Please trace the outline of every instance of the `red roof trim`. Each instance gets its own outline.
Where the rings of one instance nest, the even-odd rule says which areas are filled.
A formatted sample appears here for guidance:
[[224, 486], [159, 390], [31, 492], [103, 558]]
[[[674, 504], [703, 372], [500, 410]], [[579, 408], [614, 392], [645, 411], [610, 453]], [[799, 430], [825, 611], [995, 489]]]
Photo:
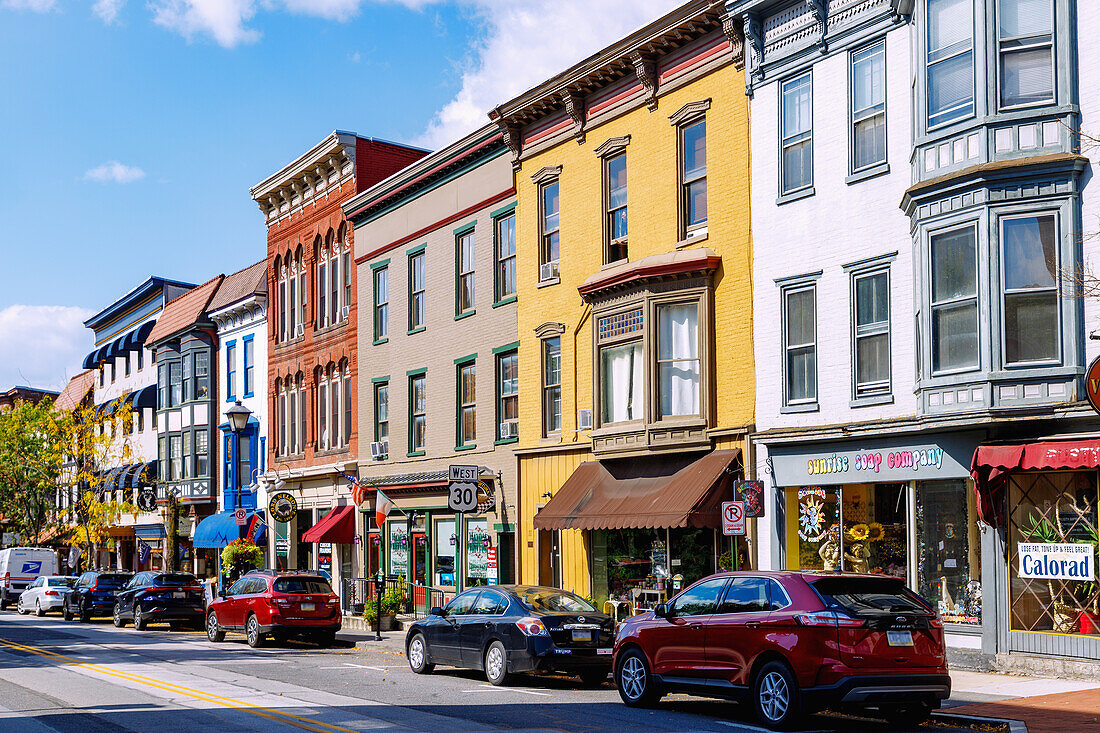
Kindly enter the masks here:
[[649, 266], [637, 265], [609, 275], [592, 282], [578, 286], [578, 290], [582, 296], [588, 295], [609, 288], [623, 285], [642, 280], [700, 270], [713, 271], [721, 265], [721, 256], [714, 255], [701, 258], [686, 259], [667, 263], [654, 264]]

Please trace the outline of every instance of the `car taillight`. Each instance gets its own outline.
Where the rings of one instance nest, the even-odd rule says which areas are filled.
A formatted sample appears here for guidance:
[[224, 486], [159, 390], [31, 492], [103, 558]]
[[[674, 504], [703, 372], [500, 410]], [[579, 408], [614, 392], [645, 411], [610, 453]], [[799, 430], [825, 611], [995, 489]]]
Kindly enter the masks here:
[[96, 591], [98, 588], [98, 578], [89, 588], [90, 591]]
[[810, 613], [798, 614], [794, 617], [800, 625], [811, 627], [831, 626], [838, 628], [857, 628], [865, 626], [865, 620], [853, 618], [833, 611], [819, 611]]
[[4, 585], [6, 586], [10, 584], [10, 571], [5, 573], [4, 578]]
[[44, 594], [44, 595], [49, 596], [60, 596], [61, 594], [60, 592], [49, 590], [47, 590]]
[[525, 617], [515, 622], [517, 627], [526, 635], [532, 636], [549, 635], [545, 626], [540, 620], [529, 617]]
[[150, 587], [145, 589], [144, 588], [144, 592], [149, 594], [167, 592], [172, 589], [168, 587]]

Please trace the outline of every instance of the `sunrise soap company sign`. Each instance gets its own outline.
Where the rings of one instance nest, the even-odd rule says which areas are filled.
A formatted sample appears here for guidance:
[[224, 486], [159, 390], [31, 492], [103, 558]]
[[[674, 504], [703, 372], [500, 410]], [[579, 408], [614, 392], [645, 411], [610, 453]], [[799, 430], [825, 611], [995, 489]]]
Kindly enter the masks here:
[[1019, 578], [1069, 580], [1095, 580], [1095, 545], [1091, 543], [1050, 543], [1032, 544], [1018, 543], [1018, 574]]

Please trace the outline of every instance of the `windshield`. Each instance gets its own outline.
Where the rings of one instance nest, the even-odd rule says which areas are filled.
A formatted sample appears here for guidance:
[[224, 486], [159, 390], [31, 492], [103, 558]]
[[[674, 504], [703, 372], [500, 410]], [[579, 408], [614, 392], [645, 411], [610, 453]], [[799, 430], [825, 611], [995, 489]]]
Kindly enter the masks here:
[[838, 607], [856, 615], [908, 612], [914, 612], [924, 614], [930, 613], [932, 609], [924, 600], [904, 586], [900, 580], [865, 578], [851, 578], [838, 577], [819, 579], [811, 583], [827, 605], [834, 608]]
[[327, 594], [332, 593], [331, 587], [325, 579], [318, 577], [297, 577], [295, 578], [284, 578], [276, 580], [273, 586], [275, 592], [291, 594]]
[[155, 584], [160, 585], [168, 585], [172, 586], [191, 585], [195, 583], [197, 579], [193, 575], [187, 574], [160, 574], [154, 580]]
[[72, 587], [76, 578], [68, 577], [48, 578], [48, 586], [67, 587]]
[[532, 587], [522, 588], [515, 589], [517, 594], [525, 605], [532, 611], [573, 613], [578, 612], [596, 612], [596, 608], [580, 597], [568, 592], [550, 588]]

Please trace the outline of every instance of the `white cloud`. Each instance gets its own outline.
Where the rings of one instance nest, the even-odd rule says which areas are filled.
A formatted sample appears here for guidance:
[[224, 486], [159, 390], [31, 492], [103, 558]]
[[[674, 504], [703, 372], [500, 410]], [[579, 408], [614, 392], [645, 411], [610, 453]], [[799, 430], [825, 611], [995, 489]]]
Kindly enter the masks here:
[[255, 15], [256, 8], [254, 0], [156, 0], [149, 5], [154, 14], [154, 22], [191, 40], [197, 35], [211, 35], [220, 46], [231, 48], [243, 43], [253, 43], [261, 37], [259, 32], [244, 25]]
[[125, 0], [97, 0], [94, 4], [92, 9], [94, 14], [98, 16], [105, 24], [113, 24], [117, 19], [119, 13], [125, 3]]
[[70, 378], [80, 371], [83, 359], [93, 346], [92, 333], [82, 323], [94, 312], [79, 307], [13, 305], [0, 310], [0, 354], [4, 355], [0, 362], [0, 389], [7, 389], [15, 385], [22, 385], [59, 390], [65, 386]]
[[146, 174], [141, 168], [125, 165], [117, 161], [108, 161], [108, 162], [86, 171], [83, 179], [103, 183], [113, 182], [121, 184], [130, 183], [144, 178]]
[[55, 9], [57, 4], [56, 0], [0, 0], [0, 8], [16, 10], [26, 10], [34, 12], [43, 13], [49, 12]]

